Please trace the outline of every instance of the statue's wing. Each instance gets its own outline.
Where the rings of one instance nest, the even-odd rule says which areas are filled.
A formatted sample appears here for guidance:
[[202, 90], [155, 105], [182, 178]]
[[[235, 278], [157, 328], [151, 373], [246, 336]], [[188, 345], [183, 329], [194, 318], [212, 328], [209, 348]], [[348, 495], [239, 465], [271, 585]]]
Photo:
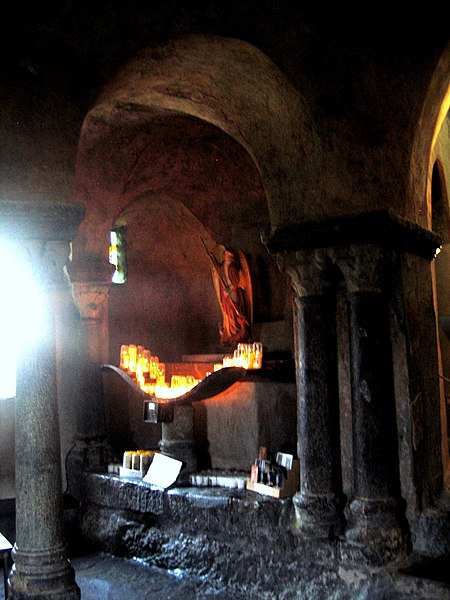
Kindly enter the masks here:
[[249, 320], [250, 329], [252, 332], [253, 326], [253, 292], [252, 283], [249, 265], [247, 260], [244, 254], [241, 250], [236, 250], [239, 260], [240, 264], [239, 285], [242, 289], [244, 293], [247, 311], [247, 313]]
[[221, 285], [219, 277], [216, 269], [212, 268], [211, 270], [212, 272], [212, 276], [214, 287], [218, 302], [222, 312], [223, 314], [223, 306], [221, 301], [221, 297], [220, 286]]

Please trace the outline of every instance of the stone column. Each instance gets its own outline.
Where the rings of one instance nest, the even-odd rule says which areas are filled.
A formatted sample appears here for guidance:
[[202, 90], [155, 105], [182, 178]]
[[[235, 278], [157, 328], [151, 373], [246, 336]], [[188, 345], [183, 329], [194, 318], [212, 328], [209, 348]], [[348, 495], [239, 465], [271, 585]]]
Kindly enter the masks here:
[[[395, 560], [403, 550], [407, 531], [404, 507], [399, 469], [400, 457], [411, 462], [410, 473], [416, 487], [421, 485], [420, 477], [429, 473], [424, 471], [424, 464], [436, 461], [438, 435], [430, 436], [421, 456], [417, 455], [414, 441], [404, 440], [409, 436], [413, 438], [414, 423], [409, 415], [417, 397], [417, 390], [433, 395], [432, 376], [427, 372], [434, 368], [433, 361], [417, 360], [427, 354], [436, 355], [436, 348], [418, 349], [421, 340], [409, 329], [420, 325], [422, 330], [435, 331], [434, 313], [429, 310], [429, 322], [418, 323], [404, 316], [404, 309], [416, 304], [414, 294], [427, 307], [432, 303], [424, 296], [428, 293], [413, 276], [407, 285], [405, 270], [406, 257], [413, 256], [430, 261], [435, 257], [440, 241], [436, 235], [386, 210], [382, 209], [355, 215], [287, 225], [262, 236], [265, 246], [283, 263], [296, 253], [305, 261], [313, 261], [316, 254], [326, 256], [346, 285], [349, 321], [349, 352], [340, 352], [341, 359], [350, 363], [341, 365], [341, 372], [351, 372], [350, 391], [341, 385], [342, 393], [351, 395], [352, 411], [352, 457], [341, 447], [342, 461], [353, 465], [353, 498], [349, 507], [349, 524], [346, 534], [347, 543], [341, 543], [340, 551], [351, 558], [377, 563]], [[308, 392], [302, 379], [302, 371], [308, 374], [308, 353], [316, 352], [314, 334], [308, 334], [308, 327], [300, 325], [308, 313], [302, 291], [298, 290], [298, 336], [305, 336], [304, 344], [313, 346], [303, 350], [301, 341], [296, 344], [297, 379], [299, 400], [299, 415], [306, 428], [299, 427], [299, 446], [302, 455], [302, 437], [308, 439], [311, 433], [308, 429], [322, 426], [320, 418], [307, 419], [302, 404], [309, 393], [311, 398], [323, 388], [323, 382], [317, 381]], [[397, 344], [397, 348], [405, 354], [393, 360], [392, 339], [396, 335], [409, 340], [416, 340], [416, 348], [407, 347], [407, 343]], [[325, 456], [320, 449], [315, 456], [310, 452], [303, 468], [318, 470]], [[437, 410], [424, 426], [437, 433], [439, 414]], [[308, 490], [302, 488], [293, 501], [303, 509], [303, 498], [308, 499]], [[331, 431], [323, 427], [322, 439], [333, 448], [334, 444], [328, 439]], [[311, 271], [316, 287], [320, 282], [320, 269], [315, 276]], [[427, 381], [430, 385], [412, 385], [416, 379]], [[403, 439], [403, 454], [399, 454], [398, 438]], [[433, 474], [439, 476], [442, 463], [438, 463]], [[328, 350], [324, 348], [317, 356], [326, 356]], [[300, 284], [304, 274], [298, 270], [298, 279]], [[398, 436], [398, 421], [403, 428]], [[301, 479], [309, 476], [301, 472]], [[412, 364], [415, 373], [409, 372]]]
[[78, 497], [78, 476], [81, 469], [105, 466], [110, 459], [111, 451], [107, 438], [101, 366], [109, 361], [108, 297], [111, 285], [112, 274], [114, 267], [106, 261], [88, 260], [77, 260], [68, 264], [67, 269], [72, 287], [72, 294], [81, 318], [81, 347], [83, 354], [80, 358], [80, 400], [75, 447], [69, 458], [69, 489], [74, 496]]
[[80, 592], [75, 580], [73, 569], [67, 557], [63, 531], [61, 467], [59, 421], [56, 382], [55, 311], [54, 303], [59, 285], [63, 282], [63, 268], [69, 254], [69, 245], [83, 216], [82, 208], [69, 204], [44, 204], [1, 202], [0, 207], [0, 235], [12, 244], [18, 257], [29, 272], [34, 274], [42, 304], [34, 297], [29, 297], [29, 310], [37, 316], [42, 313], [44, 326], [42, 335], [32, 341], [18, 340], [21, 349], [17, 363], [16, 420], [15, 428], [16, 500], [16, 540], [13, 551], [14, 564], [9, 579], [10, 599], [25, 600], [49, 598], [73, 600], [80, 598]]
[[189, 483], [189, 474], [197, 472], [197, 456], [194, 432], [194, 408], [190, 405], [175, 406], [173, 421], [168, 423], [162, 423], [162, 438], [159, 444], [161, 453], [165, 455], [183, 462], [183, 466], [177, 481], [180, 483]]
[[394, 259], [392, 251], [376, 245], [359, 245], [350, 247], [345, 258], [338, 259], [338, 263], [345, 278], [348, 294], [349, 334], [350, 341], [354, 474], [354, 496], [349, 507], [349, 527], [346, 533], [347, 540], [353, 544], [365, 547], [367, 554], [374, 558], [380, 557], [384, 561], [395, 557], [401, 551], [404, 541], [402, 522], [402, 508], [400, 504], [400, 487], [393, 365], [390, 335], [389, 299], [392, 286], [392, 267]]
[[295, 343], [298, 408], [298, 449], [300, 464], [300, 490], [294, 497], [297, 531], [312, 537], [335, 537], [343, 531], [344, 521], [342, 510], [345, 503], [343, 498], [340, 456], [338, 375], [336, 329], [336, 295], [332, 283], [332, 269], [323, 251], [301, 251], [279, 258], [280, 266], [291, 276], [294, 295], [294, 338]]

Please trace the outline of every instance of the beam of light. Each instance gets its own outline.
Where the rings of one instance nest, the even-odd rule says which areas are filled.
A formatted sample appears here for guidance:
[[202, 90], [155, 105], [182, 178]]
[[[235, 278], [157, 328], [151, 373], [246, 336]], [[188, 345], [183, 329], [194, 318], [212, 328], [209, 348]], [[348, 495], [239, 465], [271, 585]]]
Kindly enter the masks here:
[[0, 274], [0, 399], [11, 398], [16, 395], [16, 365], [19, 348], [37, 341], [44, 331], [44, 317], [42, 293], [32, 272], [23, 262], [18, 260], [12, 247], [7, 244], [4, 240], [0, 240], [0, 254], [2, 266]]

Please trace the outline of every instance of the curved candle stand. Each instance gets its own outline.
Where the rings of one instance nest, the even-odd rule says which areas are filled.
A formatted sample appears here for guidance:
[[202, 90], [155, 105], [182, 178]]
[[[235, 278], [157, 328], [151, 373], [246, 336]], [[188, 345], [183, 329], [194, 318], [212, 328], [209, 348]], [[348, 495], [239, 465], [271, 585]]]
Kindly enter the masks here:
[[126, 383], [136, 398], [144, 401], [144, 421], [150, 423], [165, 422], [169, 422], [173, 420], [173, 410], [175, 406], [188, 405], [195, 401], [198, 401], [212, 397], [222, 392], [233, 385], [234, 383], [243, 379], [247, 373], [246, 369], [239, 367], [225, 367], [214, 372], [207, 376], [194, 387], [186, 393], [175, 398], [167, 399], [156, 398], [144, 392], [126, 372], [114, 365], [105, 364], [100, 366], [103, 372], [110, 372], [114, 373]]

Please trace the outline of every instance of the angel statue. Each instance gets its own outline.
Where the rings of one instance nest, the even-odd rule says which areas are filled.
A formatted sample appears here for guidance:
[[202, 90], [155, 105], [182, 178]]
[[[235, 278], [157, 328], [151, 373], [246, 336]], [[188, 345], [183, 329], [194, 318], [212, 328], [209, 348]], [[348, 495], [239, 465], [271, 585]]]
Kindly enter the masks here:
[[212, 274], [214, 286], [219, 304], [222, 312], [222, 322], [219, 326], [221, 344], [228, 347], [234, 347], [239, 343], [247, 342], [251, 338], [253, 321], [253, 304], [252, 287], [248, 263], [242, 251], [230, 249], [222, 245], [216, 245], [212, 252], [208, 250], [203, 240], [201, 240], [212, 263]]

